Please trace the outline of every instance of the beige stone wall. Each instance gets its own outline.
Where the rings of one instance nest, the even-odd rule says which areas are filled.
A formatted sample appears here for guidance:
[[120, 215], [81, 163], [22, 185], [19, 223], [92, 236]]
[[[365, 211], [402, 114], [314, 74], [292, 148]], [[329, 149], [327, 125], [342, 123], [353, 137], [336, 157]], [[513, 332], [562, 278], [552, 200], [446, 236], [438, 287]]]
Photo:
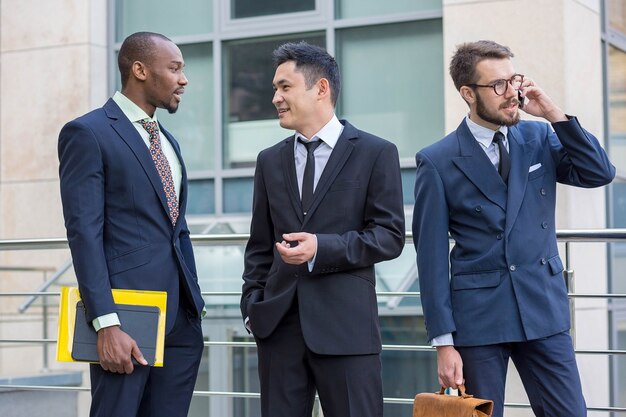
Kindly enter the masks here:
[[[490, 39], [510, 47], [515, 55], [514, 64], [517, 71], [534, 79], [566, 113], [578, 116], [583, 126], [603, 141], [602, 72], [600, 19], [599, 0], [444, 0], [444, 64], [446, 68], [457, 44], [482, 39]], [[557, 229], [606, 228], [605, 189], [587, 190], [558, 186]], [[606, 248], [604, 244], [572, 243], [571, 259], [576, 278], [576, 291], [590, 293], [606, 293]], [[576, 346], [581, 349], [606, 349], [608, 345], [606, 302], [580, 299], [576, 301]], [[588, 405], [608, 405], [608, 359], [603, 356], [579, 355], [578, 360]], [[448, 76], [445, 84], [446, 132], [455, 129], [468, 110]], [[527, 402], [526, 397], [512, 366], [506, 402]], [[512, 409], [507, 412], [508, 416], [532, 416], [531, 411]], [[565, 248], [563, 244], [561, 254], [565, 259]]]
[[[107, 27], [107, 0], [0, 0], [0, 240], [34, 238], [61, 237], [65, 236], [59, 193], [57, 146], [58, 133], [65, 122], [102, 104], [107, 98]], [[0, 292], [32, 291], [44, 282], [69, 256], [68, 250], [42, 250], [0, 252], [0, 267], [17, 267], [27, 266], [45, 269], [36, 271], [0, 271]], [[23, 315], [17, 309], [27, 298], [23, 296], [0, 299], [0, 339], [39, 339], [43, 338], [41, 299]], [[40, 345], [0, 345], [0, 377], [38, 374], [44, 366], [44, 351]], [[48, 350], [48, 369], [53, 370], [86, 370], [85, 365], [63, 364], [55, 362], [56, 347], [50, 343]], [[56, 339], [57, 296], [47, 299], [52, 306], [49, 312], [52, 317], [47, 329], [47, 338]], [[86, 414], [85, 405], [89, 395], [82, 394], [81, 416]]]

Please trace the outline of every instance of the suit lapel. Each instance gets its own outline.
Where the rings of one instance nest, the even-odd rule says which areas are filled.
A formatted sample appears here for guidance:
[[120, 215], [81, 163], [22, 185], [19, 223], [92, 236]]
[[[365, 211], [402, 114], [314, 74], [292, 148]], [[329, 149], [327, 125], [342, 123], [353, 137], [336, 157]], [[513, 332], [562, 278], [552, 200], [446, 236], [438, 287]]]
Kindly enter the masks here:
[[294, 143], [295, 139], [295, 135], [285, 140], [281, 149], [282, 167], [284, 181], [286, 185], [290, 201], [293, 208], [297, 215], [300, 222], [303, 222], [303, 215], [299, 190], [297, 182], [297, 175], [295, 165], [295, 160], [294, 151], [295, 147]]
[[109, 99], [103, 108], [111, 119], [116, 119], [111, 121], [112, 128], [117, 132], [120, 137], [129, 147], [139, 162], [150, 181], [161, 202], [163, 208], [169, 219], [169, 212], [166, 198], [162, 183], [151, 157], [147, 146], [136, 129], [113, 100]]
[[358, 138], [358, 130], [346, 121], [344, 121], [344, 128], [332, 152], [315, 189], [311, 206], [303, 224], [303, 228], [316, 210], [324, 196], [347, 161], [354, 148], [354, 144], [350, 140]]
[[461, 124], [457, 129], [457, 138], [459, 143], [460, 157], [451, 158], [453, 162], [476, 187], [482, 192], [485, 197], [505, 210], [507, 206], [507, 188], [484, 151], [471, 133], [464, 119]]
[[509, 191], [508, 193], [505, 230], [507, 235], [510, 232], [518, 214], [524, 197], [525, 191], [528, 181], [528, 172], [531, 161], [531, 154], [532, 148], [529, 144], [529, 141], [524, 141], [519, 131], [516, 127], [510, 127], [508, 134], [508, 138], [511, 160], [511, 168], [508, 187]]

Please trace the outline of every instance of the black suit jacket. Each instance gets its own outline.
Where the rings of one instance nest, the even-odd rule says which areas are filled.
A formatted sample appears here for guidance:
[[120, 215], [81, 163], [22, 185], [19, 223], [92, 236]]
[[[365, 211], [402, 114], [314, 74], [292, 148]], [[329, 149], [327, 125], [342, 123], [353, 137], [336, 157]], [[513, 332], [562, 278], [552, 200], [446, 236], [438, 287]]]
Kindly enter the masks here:
[[[272, 333], [297, 296], [302, 332], [309, 349], [320, 354], [367, 354], [380, 352], [381, 346], [375, 285], [374, 263], [397, 257], [403, 250], [405, 227], [398, 151], [392, 143], [357, 129], [344, 120], [345, 126], [316, 187], [312, 206], [305, 218], [301, 207], [294, 158], [294, 135], [263, 151], [258, 156], [255, 176], [251, 236], [246, 248], [243, 291], [241, 305], [243, 318], [248, 317], [255, 337], [266, 338]], [[317, 234], [318, 248], [313, 271], [309, 272], [307, 264], [291, 265], [284, 263], [273, 245], [282, 239], [282, 234], [299, 231]]]
[[166, 329], [170, 330], [174, 324], [178, 305], [180, 288], [199, 315], [204, 305], [197, 280], [194, 256], [185, 217], [185, 208], [187, 197], [186, 173], [178, 144], [171, 135], [160, 126], [161, 140], [169, 140], [181, 162], [183, 170], [179, 206], [180, 213], [176, 226], [172, 227], [162, 184], [147, 147], [138, 132], [114, 101], [110, 99], [104, 106], [66, 124], [60, 132], [58, 148], [60, 164], [60, 185], [66, 229], [80, 291], [86, 307], [88, 320], [117, 311], [111, 295], [111, 288], [168, 291]]

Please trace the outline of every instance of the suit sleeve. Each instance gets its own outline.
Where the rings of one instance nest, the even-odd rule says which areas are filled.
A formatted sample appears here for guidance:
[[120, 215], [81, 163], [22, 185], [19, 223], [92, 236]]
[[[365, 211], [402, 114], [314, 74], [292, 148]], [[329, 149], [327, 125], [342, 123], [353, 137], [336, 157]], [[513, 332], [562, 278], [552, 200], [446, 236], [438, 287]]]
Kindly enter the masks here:
[[393, 259], [400, 255], [404, 246], [405, 227], [401, 175], [397, 148], [392, 143], [387, 143], [376, 158], [372, 170], [368, 186], [364, 214], [365, 227], [361, 230], [353, 230], [340, 234], [316, 234], [318, 242], [318, 249], [313, 272], [328, 270], [335, 272], [371, 266], [378, 262]]
[[252, 214], [249, 239], [245, 250], [242, 295], [240, 307], [244, 319], [248, 316], [247, 309], [248, 303], [261, 300], [267, 277], [273, 261], [274, 242], [273, 238], [274, 234], [267, 192], [263, 174], [263, 152], [261, 152], [257, 159], [254, 181]]
[[104, 168], [101, 149], [93, 132], [87, 125], [74, 121], [67, 124], [60, 133], [58, 147], [61, 197], [66, 230], [80, 292], [87, 310], [87, 320], [91, 321], [95, 318], [117, 311], [112, 297], [108, 271], [103, 247], [104, 197], [105, 192], [104, 181]]
[[417, 166], [415, 188], [415, 202], [412, 227], [413, 236], [417, 257], [418, 274], [422, 306], [429, 340], [441, 335], [454, 332], [456, 330], [452, 312], [449, 278], [449, 210], [446, 200], [445, 192], [440, 175], [430, 159], [422, 153], [417, 153], [416, 158]]
[[615, 168], [610, 162], [606, 153], [596, 138], [590, 133], [583, 129], [576, 118], [571, 118], [570, 120], [553, 124], [555, 132], [548, 132], [552, 156], [557, 168], [557, 178], [558, 182], [565, 184], [588, 188], [603, 186], [611, 182], [615, 175]]

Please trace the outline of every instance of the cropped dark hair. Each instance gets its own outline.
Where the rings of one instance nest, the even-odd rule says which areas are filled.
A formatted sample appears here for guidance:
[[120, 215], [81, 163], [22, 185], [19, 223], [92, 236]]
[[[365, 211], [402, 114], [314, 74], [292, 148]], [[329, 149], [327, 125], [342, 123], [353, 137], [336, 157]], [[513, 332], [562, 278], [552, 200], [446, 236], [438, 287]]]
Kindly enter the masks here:
[[478, 63], [486, 59], [503, 59], [512, 58], [514, 55], [509, 48], [492, 41], [486, 40], [481, 40], [476, 42], [466, 43], [458, 46], [449, 66], [449, 71], [457, 91], [463, 86], [477, 82], [476, 67]]
[[274, 69], [286, 62], [293, 61], [297, 70], [303, 73], [305, 80], [306, 89], [312, 88], [315, 83], [322, 78], [326, 78], [329, 82], [331, 91], [331, 101], [335, 106], [340, 92], [340, 72], [336, 60], [324, 49], [318, 46], [302, 41], [297, 43], [285, 43], [273, 51]]
[[153, 62], [155, 54], [154, 39], [157, 38], [172, 42], [169, 38], [161, 34], [150, 32], [137, 32], [128, 36], [123, 42], [118, 54], [118, 65], [121, 77], [122, 88], [125, 87], [130, 76], [133, 63], [139, 61], [149, 66]]

